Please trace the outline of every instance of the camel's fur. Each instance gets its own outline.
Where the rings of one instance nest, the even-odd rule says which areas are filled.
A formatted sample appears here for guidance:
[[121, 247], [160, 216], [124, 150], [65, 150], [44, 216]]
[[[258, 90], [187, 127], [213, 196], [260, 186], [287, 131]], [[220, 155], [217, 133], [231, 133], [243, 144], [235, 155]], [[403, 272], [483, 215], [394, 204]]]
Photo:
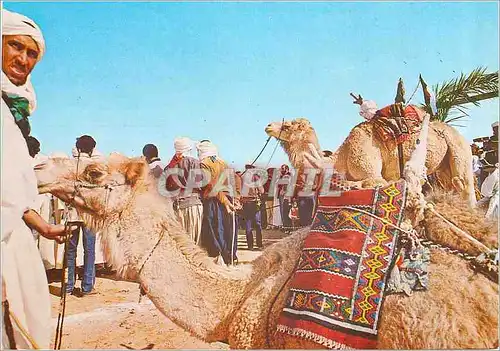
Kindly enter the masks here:
[[[286, 285], [300, 255], [303, 241], [308, 231], [307, 227], [268, 247], [253, 263], [232, 268], [218, 267], [189, 238], [183, 231], [173, 212], [170, 201], [159, 196], [152, 180], [147, 177], [147, 164], [143, 161], [112, 157], [107, 164], [97, 164], [79, 167], [78, 178], [96, 184], [120, 183], [108, 194], [104, 188], [82, 188], [73, 200], [70, 195], [74, 192], [75, 160], [51, 160], [36, 169], [41, 193], [50, 192], [66, 201], [70, 201], [93, 218], [91, 224], [103, 232], [102, 238], [107, 262], [111, 263], [125, 279], [138, 280], [144, 287], [149, 297], [161, 312], [185, 329], [209, 342], [220, 340], [228, 342], [232, 348], [319, 348], [317, 344], [296, 338], [273, 333], [288, 290]], [[387, 349], [478, 348], [492, 348], [498, 346], [498, 286], [481, 275], [474, 275], [461, 258], [433, 250], [430, 268], [430, 291], [416, 292], [410, 297], [391, 295], [386, 298], [380, 323], [378, 347]], [[464, 205], [454, 202], [452, 207], [440, 203], [436, 197], [436, 207], [460, 225], [464, 222], [473, 235], [477, 233], [470, 225], [474, 223], [479, 227], [484, 219]], [[478, 238], [491, 245], [496, 245], [496, 227], [486, 227]], [[434, 236], [436, 229], [441, 230], [441, 224], [426, 213], [426, 230]], [[139, 274], [140, 267], [155, 245], [163, 231], [165, 235]], [[436, 241], [449, 242], [452, 235], [445, 230], [435, 237]], [[458, 241], [457, 245], [465, 249], [469, 248]]]
[[[386, 184], [387, 181], [394, 181], [400, 179], [398, 150], [394, 143], [381, 141], [375, 132], [373, 123], [363, 122], [354, 127], [343, 143], [334, 154], [328, 157], [337, 171], [344, 174], [347, 180], [356, 181], [363, 181], [363, 187]], [[428, 174], [434, 173], [438, 175], [440, 180], [447, 190], [456, 190], [473, 206], [476, 202], [474, 190], [474, 180], [472, 170], [472, 156], [469, 144], [455, 129], [447, 124], [439, 122], [431, 122], [428, 137], [426, 165]], [[266, 133], [279, 139], [294, 168], [303, 169], [303, 154], [308, 151], [308, 144], [312, 143], [319, 152], [320, 146], [315, 132], [309, 121], [303, 117], [290, 121], [270, 123], [266, 128]], [[410, 139], [403, 144], [404, 162], [408, 161], [414, 147], [417, 135], [412, 135]]]

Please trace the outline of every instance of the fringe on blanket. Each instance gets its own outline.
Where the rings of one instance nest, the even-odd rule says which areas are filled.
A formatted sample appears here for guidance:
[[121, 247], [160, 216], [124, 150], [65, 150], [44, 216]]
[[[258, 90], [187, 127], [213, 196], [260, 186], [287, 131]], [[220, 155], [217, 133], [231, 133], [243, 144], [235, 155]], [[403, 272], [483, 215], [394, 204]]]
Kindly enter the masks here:
[[352, 350], [354, 349], [346, 345], [330, 339], [326, 338], [322, 336], [309, 331], [304, 330], [300, 328], [291, 328], [285, 325], [277, 324], [277, 332], [285, 333], [294, 336], [300, 337], [304, 339], [311, 340], [326, 347], [330, 349], [341, 350]]

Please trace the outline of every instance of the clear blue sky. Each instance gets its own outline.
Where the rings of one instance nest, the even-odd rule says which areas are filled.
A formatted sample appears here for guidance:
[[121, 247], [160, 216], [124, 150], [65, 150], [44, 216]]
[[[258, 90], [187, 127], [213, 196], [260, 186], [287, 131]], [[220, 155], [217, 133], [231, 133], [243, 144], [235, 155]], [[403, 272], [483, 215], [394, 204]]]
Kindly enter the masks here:
[[[61, 150], [69, 153], [78, 135], [87, 134], [94, 136], [101, 152], [118, 151], [130, 156], [139, 155], [145, 142], [158, 144], [161, 158], [167, 161], [173, 153], [173, 139], [177, 136], [188, 136], [196, 140], [210, 139], [217, 145], [223, 158], [237, 167], [250, 161], [257, 155], [267, 137], [263, 129], [271, 121], [301, 117], [308, 117], [317, 131], [322, 149], [335, 149], [361, 119], [348, 93], [361, 93], [366, 99], [374, 99], [380, 107], [393, 102], [398, 78], [404, 78], [408, 98], [415, 86], [420, 72], [430, 86], [482, 65], [493, 71], [498, 70], [499, 51], [498, 22], [498, 2], [416, 3], [331, 2], [241, 3], [26, 3], [3, 2], [6, 9], [22, 13], [34, 19], [42, 28], [47, 44], [47, 53], [32, 75], [40, 106], [32, 117], [33, 134], [41, 141], [43, 154]], [[490, 124], [498, 118], [498, 98], [470, 111], [471, 119], [461, 131], [468, 139], [491, 134]], [[288, 159], [279, 147], [271, 164], [278, 165]], [[274, 146], [273, 140], [259, 161], [266, 163]], [[422, 102], [420, 89], [411, 102]]]

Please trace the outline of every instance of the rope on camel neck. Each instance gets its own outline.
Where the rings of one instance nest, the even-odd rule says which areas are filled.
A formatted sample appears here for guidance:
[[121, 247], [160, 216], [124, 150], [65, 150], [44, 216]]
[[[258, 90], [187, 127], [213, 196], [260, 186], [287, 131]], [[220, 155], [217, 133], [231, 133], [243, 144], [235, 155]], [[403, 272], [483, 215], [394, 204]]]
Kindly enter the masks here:
[[[144, 261], [141, 266], [137, 274], [138, 279], [139, 278], [145, 265], [151, 257], [153, 253], [159, 245], [161, 241], [164, 236], [166, 230], [164, 228], [160, 234], [159, 238], [155, 245], [153, 247], [149, 254]], [[143, 295], [145, 295], [145, 292], [142, 286], [139, 281], [140, 289], [139, 295], [139, 299], [138, 303], [140, 303]]]

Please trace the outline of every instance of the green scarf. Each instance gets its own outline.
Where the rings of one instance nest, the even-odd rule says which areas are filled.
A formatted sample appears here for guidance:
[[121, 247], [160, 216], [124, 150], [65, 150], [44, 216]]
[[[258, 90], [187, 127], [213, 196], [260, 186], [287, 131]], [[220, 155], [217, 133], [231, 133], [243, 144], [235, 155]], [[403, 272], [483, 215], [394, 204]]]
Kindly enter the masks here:
[[29, 103], [28, 99], [12, 94], [2, 92], [2, 96], [10, 111], [14, 117], [16, 123], [20, 129], [22, 133], [25, 138], [30, 134], [31, 127], [29, 121], [30, 112], [29, 107]]

